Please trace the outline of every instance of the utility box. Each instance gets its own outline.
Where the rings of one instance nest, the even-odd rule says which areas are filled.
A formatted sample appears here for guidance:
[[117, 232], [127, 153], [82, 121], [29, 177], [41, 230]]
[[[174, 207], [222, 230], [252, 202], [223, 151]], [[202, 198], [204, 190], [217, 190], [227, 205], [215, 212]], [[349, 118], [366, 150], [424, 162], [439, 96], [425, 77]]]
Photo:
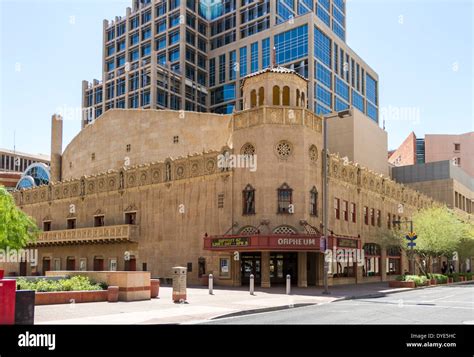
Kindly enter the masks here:
[[0, 325], [15, 325], [15, 313], [16, 291], [16, 280], [5, 280], [1, 279], [0, 282]]
[[15, 325], [34, 325], [35, 301], [35, 291], [27, 290], [21, 290], [16, 292]]
[[187, 274], [187, 267], [172, 267], [173, 277], [173, 290], [172, 297], [174, 302], [182, 302], [186, 301], [187, 295], [186, 297]]

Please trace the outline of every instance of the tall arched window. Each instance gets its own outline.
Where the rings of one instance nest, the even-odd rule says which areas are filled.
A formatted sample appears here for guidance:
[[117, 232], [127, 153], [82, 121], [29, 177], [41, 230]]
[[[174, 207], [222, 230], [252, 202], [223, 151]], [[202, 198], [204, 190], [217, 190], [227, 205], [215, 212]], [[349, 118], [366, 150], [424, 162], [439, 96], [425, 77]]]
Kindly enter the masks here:
[[166, 177], [165, 181], [171, 181], [171, 167], [170, 163], [166, 163]]
[[310, 192], [310, 215], [314, 216], [318, 216], [318, 192], [316, 188], [314, 186]]
[[298, 88], [296, 91], [296, 105], [299, 106], [300, 106], [300, 92]]
[[280, 87], [278, 86], [274, 86], [273, 89], [273, 105], [279, 106], [280, 104]]
[[301, 105], [302, 107], [306, 107], [306, 101], [305, 94], [303, 91], [301, 94]]
[[283, 105], [285, 106], [289, 106], [290, 104], [290, 88], [287, 86], [286, 85], [283, 89]]
[[278, 202], [277, 213], [280, 214], [291, 214], [293, 213], [291, 208], [292, 206], [292, 192], [293, 190], [285, 183], [277, 190], [278, 196], [277, 195]]
[[259, 90], [258, 95], [259, 96], [258, 103], [259, 101], [258, 105], [260, 106], [263, 106], [265, 102], [265, 92], [264, 87], [261, 87]]
[[251, 93], [251, 108], [253, 108], [257, 106], [257, 94], [256, 90], [252, 90]]
[[255, 190], [249, 183], [243, 191], [243, 215], [251, 215], [255, 214]]

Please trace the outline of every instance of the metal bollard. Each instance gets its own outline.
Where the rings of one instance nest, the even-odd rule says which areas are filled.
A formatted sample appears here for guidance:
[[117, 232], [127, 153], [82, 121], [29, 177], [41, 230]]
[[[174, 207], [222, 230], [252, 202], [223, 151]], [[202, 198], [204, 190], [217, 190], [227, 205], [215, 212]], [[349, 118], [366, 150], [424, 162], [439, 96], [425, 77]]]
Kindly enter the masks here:
[[289, 295], [291, 294], [291, 276], [288, 274], [286, 277], [286, 294]]
[[212, 295], [213, 295], [213, 274], [209, 274], [209, 294]]
[[254, 276], [252, 273], [250, 276], [250, 295], [254, 295]]

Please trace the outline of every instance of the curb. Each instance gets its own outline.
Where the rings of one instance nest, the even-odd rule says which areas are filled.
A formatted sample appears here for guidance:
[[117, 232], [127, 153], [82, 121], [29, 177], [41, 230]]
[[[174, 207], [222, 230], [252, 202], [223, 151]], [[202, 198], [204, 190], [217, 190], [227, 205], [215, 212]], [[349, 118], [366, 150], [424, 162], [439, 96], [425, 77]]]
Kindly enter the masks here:
[[473, 280], [469, 281], [458, 282], [447, 284], [432, 285], [426, 286], [422, 286], [414, 288], [406, 288], [403, 290], [392, 291], [388, 291], [383, 293], [376, 293], [364, 295], [352, 296], [347, 296], [342, 298], [336, 299], [332, 302], [361, 299], [372, 298], [378, 298], [393, 294], [424, 289], [439, 287], [444, 287], [456, 285], [465, 285], [474, 284]]
[[251, 315], [261, 313], [280, 311], [310, 306], [319, 305], [318, 303], [298, 303], [300, 304], [286, 305], [282, 305], [273, 307], [256, 309], [239, 311], [232, 313], [227, 314], [218, 316], [210, 319], [210, 321], [215, 321], [221, 319]]

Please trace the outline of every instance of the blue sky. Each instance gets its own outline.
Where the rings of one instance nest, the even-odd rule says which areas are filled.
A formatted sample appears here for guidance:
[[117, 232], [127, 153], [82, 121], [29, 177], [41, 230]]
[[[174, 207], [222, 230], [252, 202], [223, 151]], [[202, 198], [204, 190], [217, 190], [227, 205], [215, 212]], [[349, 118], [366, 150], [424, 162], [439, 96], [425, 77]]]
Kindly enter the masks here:
[[[419, 136], [429, 133], [460, 133], [474, 130], [473, 77], [474, 58], [473, 27], [474, 10], [472, 0], [349, 0], [347, 8], [347, 42], [380, 76], [381, 127], [384, 118], [389, 137], [389, 148], [397, 147], [412, 130]], [[65, 112], [64, 148], [80, 129], [81, 89], [82, 80], [101, 79], [102, 20], [125, 14], [125, 8], [132, 5], [130, 0], [0, 0], [0, 147], [13, 149], [13, 135], [16, 130], [16, 150], [26, 152], [48, 154], [50, 149], [50, 118], [53, 112]]]

